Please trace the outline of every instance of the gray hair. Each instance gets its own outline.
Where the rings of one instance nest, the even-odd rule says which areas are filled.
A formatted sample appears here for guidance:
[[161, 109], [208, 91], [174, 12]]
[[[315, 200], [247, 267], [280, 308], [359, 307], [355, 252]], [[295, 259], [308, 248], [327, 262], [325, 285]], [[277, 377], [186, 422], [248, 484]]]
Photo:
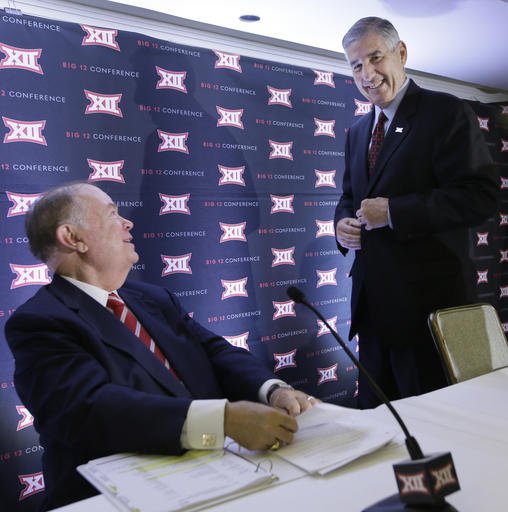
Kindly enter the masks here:
[[345, 50], [353, 43], [364, 37], [368, 33], [372, 32], [381, 35], [385, 41], [388, 47], [392, 52], [396, 47], [400, 40], [399, 35], [397, 31], [390, 21], [377, 17], [366, 17], [360, 19], [355, 23], [351, 27], [344, 36], [342, 40], [342, 45]]
[[39, 200], [34, 203], [27, 214], [25, 220], [25, 228], [32, 254], [41, 261], [46, 262], [51, 258], [56, 247], [56, 232], [58, 227], [65, 223], [71, 223], [77, 225], [82, 225], [84, 221], [82, 204], [78, 194], [80, 188], [86, 185], [95, 186], [85, 182], [75, 182], [51, 189], [44, 193]]

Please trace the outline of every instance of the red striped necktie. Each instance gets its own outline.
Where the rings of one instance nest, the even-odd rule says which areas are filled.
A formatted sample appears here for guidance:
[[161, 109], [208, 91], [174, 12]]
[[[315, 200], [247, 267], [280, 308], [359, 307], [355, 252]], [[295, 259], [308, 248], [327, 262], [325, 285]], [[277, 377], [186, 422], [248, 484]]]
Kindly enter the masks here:
[[106, 307], [112, 311], [118, 319], [136, 335], [142, 342], [157, 358], [166, 368], [174, 373], [168, 361], [162, 352], [152, 339], [150, 335], [137, 319], [133, 313], [129, 310], [124, 302], [115, 292], [111, 292], [108, 297]]
[[369, 175], [373, 174], [374, 167], [382, 144], [385, 136], [384, 129], [385, 123], [388, 119], [382, 110], [379, 115], [377, 123], [375, 128], [372, 134], [370, 147], [368, 155], [369, 171]]

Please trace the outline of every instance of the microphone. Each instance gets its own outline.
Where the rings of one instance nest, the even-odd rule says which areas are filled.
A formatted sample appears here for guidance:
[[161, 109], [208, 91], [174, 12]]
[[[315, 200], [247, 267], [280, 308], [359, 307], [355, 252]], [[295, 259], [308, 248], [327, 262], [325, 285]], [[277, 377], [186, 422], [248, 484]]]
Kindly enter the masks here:
[[444, 497], [460, 489], [452, 457], [450, 452], [446, 452], [424, 455], [416, 439], [411, 434], [396, 410], [386, 395], [363, 365], [356, 357], [319, 311], [307, 301], [303, 292], [296, 287], [292, 286], [287, 289], [287, 295], [296, 303], [302, 304], [312, 311], [325, 325], [348, 356], [367, 381], [369, 385], [379, 399], [385, 404], [400, 426], [405, 436], [405, 443], [410, 459], [393, 465], [399, 493], [384, 499], [361, 512], [395, 512], [399, 511], [456, 512], [456, 509], [446, 502]]

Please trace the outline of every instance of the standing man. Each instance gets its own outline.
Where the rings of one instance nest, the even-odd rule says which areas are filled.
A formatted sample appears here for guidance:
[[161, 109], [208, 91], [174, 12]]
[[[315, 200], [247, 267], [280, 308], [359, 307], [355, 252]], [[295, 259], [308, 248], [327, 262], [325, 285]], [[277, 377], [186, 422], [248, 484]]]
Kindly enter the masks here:
[[[358, 333], [360, 360], [391, 399], [420, 394], [443, 386], [447, 383], [427, 325], [427, 316], [433, 310], [475, 301], [473, 264], [469, 257], [468, 228], [483, 222], [496, 212], [499, 187], [496, 172], [473, 111], [465, 102], [451, 95], [422, 89], [406, 76], [407, 48], [390, 22], [375, 16], [358, 20], [344, 36], [342, 43], [358, 89], [373, 105], [372, 111], [350, 127], [346, 142], [343, 192], [335, 213], [336, 236], [340, 252], [356, 251], [351, 273], [353, 279], [350, 338]], [[365, 408], [377, 406], [379, 401], [359, 374], [359, 406]]]
[[52, 283], [42, 288], [6, 322], [6, 337], [15, 359], [15, 383], [18, 394], [32, 414], [44, 448], [43, 467], [46, 490], [45, 511], [98, 493], [76, 472], [76, 467], [91, 459], [119, 452], [179, 454], [186, 449], [222, 449], [226, 435], [249, 449], [275, 449], [281, 444], [290, 443], [297, 428], [295, 416], [309, 407], [314, 400], [280, 381], [248, 352], [229, 344], [225, 339], [210, 332], [189, 317], [172, 294], [163, 288], [139, 282], [125, 282], [131, 267], [138, 259], [130, 232], [133, 224], [121, 216], [111, 198], [96, 186], [80, 182], [48, 191], [33, 207], [25, 220], [31, 251], [55, 273]]

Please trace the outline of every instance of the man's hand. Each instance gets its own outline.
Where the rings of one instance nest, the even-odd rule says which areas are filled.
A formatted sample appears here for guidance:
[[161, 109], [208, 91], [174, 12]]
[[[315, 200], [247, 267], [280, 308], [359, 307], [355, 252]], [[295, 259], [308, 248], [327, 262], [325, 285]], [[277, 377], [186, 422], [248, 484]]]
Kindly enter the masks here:
[[344, 248], [351, 249], [361, 249], [360, 232], [361, 234], [361, 224], [358, 219], [346, 217], [338, 221], [336, 227], [336, 239]]
[[378, 197], [377, 198], [365, 199], [361, 202], [360, 208], [356, 213], [357, 218], [361, 225], [364, 225], [366, 230], [370, 230], [383, 227], [388, 226], [389, 222], [388, 215], [388, 198]]
[[319, 400], [298, 390], [284, 387], [279, 387], [270, 395], [270, 406], [280, 409], [292, 416], [297, 416], [315, 404], [319, 402]]
[[225, 435], [230, 437], [240, 445], [251, 450], [264, 450], [268, 449], [277, 442], [284, 444], [291, 444], [294, 435], [298, 428], [296, 420], [286, 413], [264, 404], [246, 401], [227, 402], [225, 409], [224, 429]]

